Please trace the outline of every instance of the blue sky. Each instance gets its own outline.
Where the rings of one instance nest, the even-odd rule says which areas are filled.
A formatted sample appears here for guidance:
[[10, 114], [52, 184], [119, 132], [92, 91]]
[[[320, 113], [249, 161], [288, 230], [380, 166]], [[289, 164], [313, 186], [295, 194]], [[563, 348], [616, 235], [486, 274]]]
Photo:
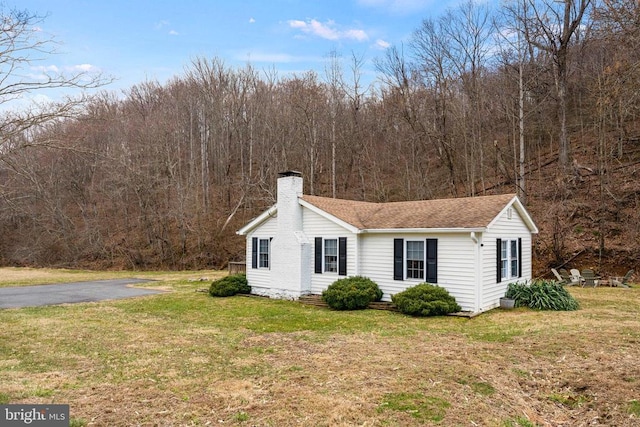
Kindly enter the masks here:
[[372, 59], [382, 56], [386, 47], [405, 43], [424, 18], [440, 14], [451, 0], [210, 0], [152, 1], [148, 0], [4, 0], [4, 9], [15, 8], [46, 16], [40, 26], [43, 34], [52, 36], [59, 42], [58, 53], [34, 65], [33, 71], [43, 67], [54, 67], [61, 70], [80, 69], [98, 71], [117, 79], [106, 90], [120, 91], [145, 80], [156, 80], [163, 84], [173, 76], [181, 75], [195, 57], [221, 58], [228, 67], [242, 67], [250, 62], [257, 70], [276, 69], [279, 76], [314, 70], [322, 75], [327, 63], [327, 55], [333, 50], [342, 55], [346, 74], [352, 53], [365, 59], [364, 70], [369, 77], [373, 75]]

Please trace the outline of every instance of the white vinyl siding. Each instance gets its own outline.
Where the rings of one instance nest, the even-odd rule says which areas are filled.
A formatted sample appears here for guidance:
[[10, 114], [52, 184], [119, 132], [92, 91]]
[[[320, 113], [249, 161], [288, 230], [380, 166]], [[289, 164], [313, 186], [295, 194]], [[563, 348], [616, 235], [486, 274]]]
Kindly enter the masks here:
[[[323, 237], [323, 246], [327, 239], [336, 239], [336, 244], [340, 237], [347, 237], [347, 277], [358, 275], [356, 261], [358, 251], [356, 247], [358, 236], [352, 233], [335, 223], [308, 209], [303, 209], [303, 226], [306, 234], [315, 246], [314, 237]], [[319, 294], [335, 281], [343, 277], [338, 275], [336, 266], [336, 273], [332, 272], [327, 272], [327, 274], [314, 274], [314, 263], [310, 262], [311, 276], [311, 293], [315, 294]], [[324, 246], [323, 248], [323, 271], [325, 267]], [[312, 248], [311, 253], [314, 254], [315, 248]]]
[[247, 234], [246, 255], [246, 269], [247, 279], [250, 286], [258, 288], [270, 288], [271, 270], [268, 268], [251, 268], [252, 252], [252, 238], [265, 239], [270, 239], [276, 235], [277, 231], [277, 218], [274, 216], [263, 223], [251, 232]]
[[[483, 246], [482, 251], [482, 297], [479, 303], [479, 312], [499, 306], [499, 297], [504, 296], [508, 284], [512, 282], [522, 282], [532, 279], [532, 256], [531, 252], [532, 242], [532, 235], [516, 209], [512, 209], [512, 218], [508, 219], [507, 208], [503, 213], [494, 223], [490, 230], [483, 234], [482, 239]], [[522, 271], [517, 272], [516, 277], [502, 274], [502, 279], [501, 283], [496, 283], [497, 268], [496, 261], [497, 239], [504, 241], [514, 241], [517, 249], [517, 240], [521, 239], [522, 253], [516, 254], [521, 260]], [[515, 263], [515, 272], [520, 260], [512, 259]]]
[[428, 238], [438, 239], [438, 285], [448, 290], [464, 310], [473, 311], [475, 303], [475, 282], [474, 278], [477, 273], [474, 265], [475, 261], [474, 245], [468, 233], [414, 234], [376, 234], [372, 233], [360, 235], [360, 274], [370, 278], [377, 283], [384, 294], [383, 301], [391, 301], [391, 295], [402, 291], [421, 282], [421, 280], [393, 280], [393, 238], [401, 238], [407, 241], [424, 241]]

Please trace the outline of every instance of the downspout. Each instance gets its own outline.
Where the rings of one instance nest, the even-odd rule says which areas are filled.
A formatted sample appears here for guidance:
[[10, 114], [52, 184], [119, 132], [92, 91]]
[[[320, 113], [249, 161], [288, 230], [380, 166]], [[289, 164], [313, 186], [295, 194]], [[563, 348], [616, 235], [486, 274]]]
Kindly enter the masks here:
[[482, 299], [482, 273], [483, 271], [481, 263], [481, 248], [482, 244], [480, 240], [481, 236], [479, 237], [473, 230], [470, 234], [470, 237], [473, 242], [475, 246], [474, 251], [475, 293], [475, 303], [474, 312], [479, 312], [481, 307]]
[[355, 251], [355, 258], [354, 256], [355, 264], [355, 271], [353, 275], [360, 275], [360, 233], [355, 233], [355, 243], [354, 247]]

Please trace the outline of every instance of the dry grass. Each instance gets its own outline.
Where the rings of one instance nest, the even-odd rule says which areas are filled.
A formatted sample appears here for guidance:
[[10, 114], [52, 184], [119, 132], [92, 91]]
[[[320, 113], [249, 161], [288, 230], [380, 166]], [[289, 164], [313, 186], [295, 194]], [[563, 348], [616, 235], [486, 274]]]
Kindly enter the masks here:
[[419, 319], [382, 311], [336, 312], [291, 302], [241, 297], [215, 299], [193, 291], [204, 285], [186, 279], [200, 277], [202, 273], [180, 273], [166, 279], [162, 286], [174, 289], [172, 293], [128, 300], [0, 311], [0, 403], [68, 403], [78, 424], [102, 426], [172, 426], [197, 425], [280, 426], [419, 426], [424, 425], [535, 426], [638, 425], [640, 394], [640, 289], [571, 289], [584, 308], [576, 312], [539, 312], [523, 309], [509, 311], [495, 310], [470, 320], [450, 317]]
[[195, 279], [214, 279], [224, 273], [217, 271], [210, 270], [204, 271], [161, 272], [101, 271], [58, 269], [1, 267], [0, 270], [0, 287], [37, 285], [96, 280], [118, 278], [151, 278], [164, 281], [175, 280], [179, 280], [188, 277]]

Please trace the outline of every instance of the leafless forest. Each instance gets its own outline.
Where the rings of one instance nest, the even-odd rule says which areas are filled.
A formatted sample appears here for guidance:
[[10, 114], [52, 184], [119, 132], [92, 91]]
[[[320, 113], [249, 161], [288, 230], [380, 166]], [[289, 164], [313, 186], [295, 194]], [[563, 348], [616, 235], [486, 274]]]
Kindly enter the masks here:
[[[534, 243], [537, 274], [567, 261], [586, 263], [605, 273], [637, 266], [640, 237], [640, 116], [640, 6], [636, 0], [517, 0], [490, 10], [486, 4], [465, 3], [441, 16], [424, 21], [407, 44], [390, 48], [377, 59], [375, 80], [366, 72], [364, 58], [355, 53], [328, 52], [324, 72], [281, 77], [275, 69], [232, 68], [219, 58], [196, 58], [168, 83], [141, 82], [120, 95], [105, 90], [90, 98], [69, 100], [45, 108], [3, 113], [0, 123], [0, 264], [149, 269], [223, 268], [228, 261], [242, 259], [244, 242], [234, 231], [275, 201], [276, 174], [290, 168], [303, 172], [307, 194], [372, 201], [392, 201], [518, 192], [542, 231]], [[26, 60], [19, 46], [46, 49], [46, 43], [16, 30], [34, 25], [37, 17], [6, 12], [0, 45], [0, 99], [4, 102], [20, 90], [35, 90], [10, 84], [13, 67]], [[74, 76], [52, 76], [50, 86], [100, 85]]]

